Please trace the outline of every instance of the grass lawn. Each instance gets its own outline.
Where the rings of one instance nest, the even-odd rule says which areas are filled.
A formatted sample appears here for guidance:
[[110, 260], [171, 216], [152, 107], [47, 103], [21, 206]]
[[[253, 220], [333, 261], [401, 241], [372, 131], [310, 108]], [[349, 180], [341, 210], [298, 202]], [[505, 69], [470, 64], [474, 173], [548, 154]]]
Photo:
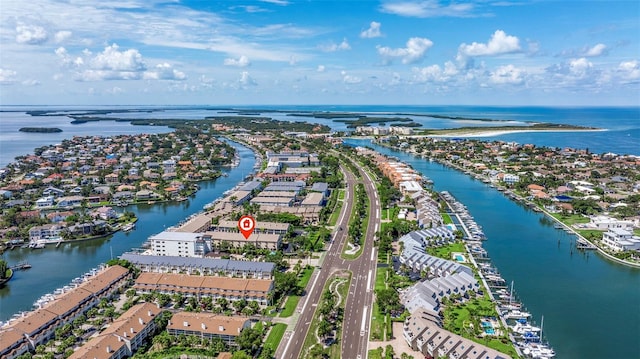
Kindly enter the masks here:
[[382, 208], [381, 215], [381, 220], [387, 220], [389, 215], [389, 210], [388, 208], [384, 208], [383, 210]]
[[[286, 301], [282, 310], [279, 316], [282, 317], [290, 317], [294, 312], [297, 306], [301, 296], [289, 296]], [[302, 288], [306, 288], [307, 285], [313, 272], [313, 268], [311, 267], [304, 268], [299, 276], [298, 285]]]
[[344, 201], [337, 201], [333, 211], [329, 219], [329, 221], [328, 225], [333, 226], [335, 226], [339, 218]]
[[[377, 303], [374, 299], [371, 319], [370, 338], [372, 340], [383, 340], [385, 323], [383, 314], [379, 312], [379, 308]], [[386, 276], [387, 270], [386, 268], [379, 268], [376, 272], [376, 276], [374, 290], [386, 289], [387, 285]]]
[[427, 248], [428, 254], [441, 258], [449, 260], [452, 258], [451, 253], [455, 252], [459, 252], [463, 253], [467, 252], [462, 242], [458, 242], [450, 244], [440, 247], [431, 247]]
[[[370, 201], [367, 195], [365, 198], [365, 214], [362, 220], [362, 228], [363, 236], [362, 240], [363, 242], [355, 254], [350, 254], [344, 253], [350, 248], [347, 244], [346, 240], [341, 257], [344, 259], [351, 260], [357, 259], [362, 253], [364, 246], [364, 242], [366, 239], [369, 221], [370, 207]], [[354, 209], [355, 211], [355, 206]]]
[[265, 341], [264, 346], [266, 347], [268, 346], [272, 348], [274, 352], [277, 348], [286, 330], [287, 325], [283, 323], [276, 323], [271, 329]]
[[452, 224], [453, 222], [449, 214], [445, 213], [441, 213], [442, 219], [443, 217], [443, 222], [445, 225], [448, 224]]
[[593, 230], [576, 230], [580, 235], [587, 239], [591, 241], [595, 239], [596, 240], [602, 240], [604, 232], [605, 231]]
[[570, 226], [577, 223], [589, 223], [590, 219], [583, 216], [579, 214], [565, 215], [561, 213], [553, 213], [552, 215], [553, 217]]
[[383, 349], [382, 347], [378, 347], [380, 348], [369, 350], [368, 353], [368, 358], [373, 359], [382, 359], [383, 357]]
[[338, 199], [340, 200], [344, 200], [346, 192], [345, 189], [339, 189], [338, 192]]

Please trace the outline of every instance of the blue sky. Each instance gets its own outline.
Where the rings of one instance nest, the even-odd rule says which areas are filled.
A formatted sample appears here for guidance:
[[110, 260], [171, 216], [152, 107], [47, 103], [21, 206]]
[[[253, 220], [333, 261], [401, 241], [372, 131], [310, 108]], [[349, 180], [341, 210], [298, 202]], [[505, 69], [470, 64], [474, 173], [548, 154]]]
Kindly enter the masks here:
[[640, 1], [536, 1], [488, 0], [455, 2], [431, 0], [375, 1], [307, 1], [285, 0], [245, 1], [165, 1], [143, 0], [84, 1], [78, 0], [0, 0], [0, 104], [102, 105], [185, 104], [237, 105], [266, 104], [568, 105], [640, 105]]

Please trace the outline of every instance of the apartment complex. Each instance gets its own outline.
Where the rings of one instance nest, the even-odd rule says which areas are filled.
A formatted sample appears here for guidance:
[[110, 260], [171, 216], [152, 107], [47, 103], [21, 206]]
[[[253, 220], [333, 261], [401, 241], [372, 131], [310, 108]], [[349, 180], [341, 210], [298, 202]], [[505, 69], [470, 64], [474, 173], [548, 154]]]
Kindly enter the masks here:
[[166, 273], [141, 273], [135, 282], [134, 289], [141, 293], [160, 292], [158, 293], [172, 294], [179, 293], [186, 296], [199, 298], [205, 296], [211, 297], [214, 301], [219, 298], [224, 298], [231, 301], [243, 299], [249, 301], [256, 301], [261, 305], [269, 305], [270, 294], [274, 288], [273, 280], [269, 279], [251, 279], [193, 275]]
[[11, 322], [6, 326], [0, 329], [0, 357], [10, 359], [15, 358], [26, 352], [33, 351], [39, 345], [45, 343], [54, 337], [55, 330], [61, 326], [71, 322], [89, 309], [98, 304], [101, 299], [108, 296], [124, 284], [129, 274], [129, 270], [120, 266], [111, 266], [91, 277], [75, 288], [61, 295], [54, 300], [31, 312]]
[[439, 317], [429, 310], [422, 309], [418, 309], [413, 311], [405, 321], [403, 328], [403, 336], [412, 349], [419, 351], [427, 357], [432, 358], [473, 359], [511, 359], [509, 356], [460, 336], [443, 329], [438, 325]]
[[154, 320], [162, 310], [154, 304], [148, 303], [141, 303], [132, 307], [112, 323], [101, 333], [76, 350], [69, 358], [72, 359], [83, 359], [87, 358], [102, 359], [117, 359], [130, 357], [156, 329], [156, 324]]
[[227, 346], [236, 346], [235, 340], [242, 330], [250, 327], [251, 323], [248, 318], [224, 316], [208, 313], [180, 312], [174, 314], [167, 326], [167, 330], [169, 334], [177, 336], [182, 335], [194, 335], [204, 339], [209, 339], [220, 338]]

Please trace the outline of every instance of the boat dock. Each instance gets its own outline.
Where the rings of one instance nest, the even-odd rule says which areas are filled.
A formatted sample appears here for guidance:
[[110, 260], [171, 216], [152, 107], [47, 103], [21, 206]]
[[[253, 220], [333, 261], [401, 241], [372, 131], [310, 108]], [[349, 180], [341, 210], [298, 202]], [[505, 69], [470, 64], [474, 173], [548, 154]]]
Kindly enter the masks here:
[[479, 225], [475, 221], [464, 205], [457, 201], [450, 193], [443, 191], [439, 195], [445, 202], [450, 210], [449, 214], [458, 219], [458, 223], [454, 223], [464, 234], [465, 247], [469, 255], [469, 260], [478, 270], [478, 275], [482, 283], [487, 290], [487, 294], [495, 304], [495, 308], [498, 315], [498, 319], [507, 332], [509, 340], [513, 343], [517, 355], [526, 358], [551, 358], [556, 355], [553, 350], [548, 344], [543, 342], [542, 335], [542, 329], [531, 324], [530, 313], [525, 312], [523, 304], [517, 299], [513, 283], [509, 286], [501, 276], [497, 268], [492, 265], [487, 252], [482, 247], [482, 241], [487, 240]]
[[32, 267], [29, 263], [25, 262], [21, 262], [17, 264], [9, 267], [9, 269], [14, 270], [24, 270], [28, 269]]

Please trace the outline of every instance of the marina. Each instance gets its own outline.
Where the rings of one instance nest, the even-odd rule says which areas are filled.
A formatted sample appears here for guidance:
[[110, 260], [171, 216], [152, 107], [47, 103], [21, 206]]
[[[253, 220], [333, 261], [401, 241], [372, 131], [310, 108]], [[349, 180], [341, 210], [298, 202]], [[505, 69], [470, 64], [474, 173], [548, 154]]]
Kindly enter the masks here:
[[[548, 343], [543, 342], [541, 328], [532, 325], [529, 321], [531, 314], [523, 310], [523, 306], [514, 292], [514, 284], [512, 280], [509, 291], [505, 281], [500, 274], [497, 268], [492, 265], [486, 251], [481, 248], [482, 242], [488, 240], [468, 211], [467, 207], [457, 200], [447, 191], [443, 191], [439, 193], [449, 208], [448, 214], [457, 218], [461, 229], [465, 235], [463, 239], [468, 252], [472, 257], [471, 261], [478, 269], [480, 277], [485, 287], [489, 289], [489, 296], [496, 303], [496, 310], [504, 327], [510, 329], [509, 337], [519, 354], [527, 358], [542, 359], [554, 358], [555, 353]], [[491, 335], [495, 332], [493, 326], [485, 328], [485, 334]], [[532, 342], [536, 344], [536, 350], [532, 350], [529, 346]]]
[[[619, 265], [609, 261], [593, 251], [579, 251], [575, 249], [575, 235], [553, 227], [553, 222], [510, 198], [508, 193], [499, 191], [448, 166], [374, 144], [369, 140], [354, 140], [348, 144], [371, 147], [386, 155], [397, 157], [434, 181], [433, 189], [439, 191], [448, 191], [464, 204], [489, 240], [468, 243], [472, 259], [478, 263], [488, 262], [499, 269], [500, 275], [505, 281], [500, 287], [507, 288], [513, 280], [517, 288], [517, 296], [526, 302], [526, 308], [519, 308], [538, 320], [545, 315], [543, 340], [550, 340], [557, 358], [604, 357], [635, 358], [640, 350], [639, 345], [617, 345], [616, 343], [636, 343], [640, 333], [640, 320], [621, 321], [616, 318], [640, 318], [640, 309], [637, 305], [637, 299], [640, 292], [640, 270]], [[599, 331], [591, 329], [594, 322], [599, 323]], [[616, 305], [611, 305], [611, 297], [616, 297]], [[603, 291], [594, 291], [593, 288], [608, 288]], [[606, 312], [592, 308], [607, 308]], [[537, 354], [544, 351], [530, 350]], [[532, 320], [532, 325], [538, 325]]]

